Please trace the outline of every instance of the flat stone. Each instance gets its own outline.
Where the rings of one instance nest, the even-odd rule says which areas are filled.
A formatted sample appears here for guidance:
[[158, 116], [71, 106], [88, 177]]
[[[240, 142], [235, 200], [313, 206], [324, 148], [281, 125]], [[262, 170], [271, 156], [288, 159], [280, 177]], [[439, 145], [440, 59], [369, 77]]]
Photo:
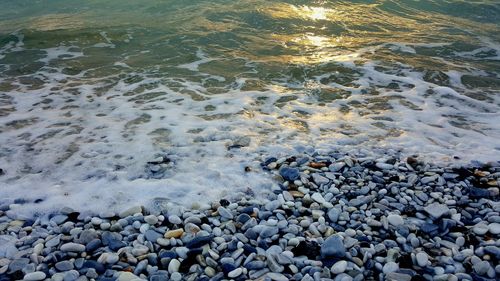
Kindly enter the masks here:
[[393, 272], [396, 272], [399, 268], [398, 264], [394, 262], [387, 262], [383, 267], [383, 273], [386, 274]]
[[325, 199], [323, 197], [320, 193], [316, 192], [317, 193], [313, 193], [311, 197], [313, 200], [320, 204], [322, 204], [326, 203]]
[[412, 276], [408, 274], [393, 272], [389, 272], [391, 273], [386, 274], [386, 280], [389, 281], [410, 281], [412, 280]]
[[164, 235], [164, 237], [168, 239], [171, 238], [180, 238], [184, 232], [185, 231], [181, 228], [179, 228], [179, 229], [167, 231]]
[[299, 179], [299, 171], [297, 168], [283, 167], [279, 170], [279, 174], [282, 176], [284, 180], [292, 182], [298, 179]]
[[243, 271], [243, 269], [241, 268], [237, 268], [233, 270], [228, 273], [228, 277], [231, 278], [235, 278], [241, 275]]
[[295, 198], [303, 198], [305, 194], [299, 191], [292, 190], [288, 192]]
[[86, 230], [88, 229], [84, 230], [80, 233], [78, 241], [75, 241], [82, 244], [87, 244], [91, 241], [98, 238], [99, 236], [99, 235], [96, 230], [90, 229]]
[[221, 206], [217, 210], [220, 216], [227, 219], [233, 219], [233, 214], [227, 209]]
[[335, 257], [340, 258], [344, 257], [346, 253], [346, 249], [343, 243], [341, 236], [337, 235], [333, 235], [329, 237], [328, 237], [321, 246], [321, 255], [323, 258], [330, 257]]
[[262, 226], [260, 232], [259, 231], [259, 236], [262, 238], [267, 238], [272, 236], [278, 233], [279, 231], [278, 227], [268, 226]]
[[119, 217], [123, 218], [134, 215], [134, 214], [138, 213], [142, 213], [142, 207], [140, 206], [134, 206], [119, 213]]
[[99, 257], [98, 262], [105, 264], [110, 264], [112, 265], [118, 262], [119, 261], [119, 257], [118, 254], [114, 253], [104, 253]]
[[438, 228], [440, 227], [434, 224], [428, 223], [424, 223], [423, 225], [422, 223], [421, 229], [424, 233], [431, 234], [435, 232], [437, 232]]
[[333, 208], [328, 211], [327, 215], [331, 222], [332, 222], [336, 223], [338, 220], [341, 213], [341, 210], [336, 208]]
[[448, 214], [450, 210], [449, 210], [448, 206], [444, 204], [440, 204], [436, 202], [433, 203], [424, 207], [424, 209], [435, 221], [443, 216]]
[[53, 217], [50, 220], [50, 221], [55, 223], [55, 224], [59, 225], [65, 222], [68, 218], [68, 216], [64, 215], [57, 215]]
[[85, 245], [80, 244], [71, 242], [69, 243], [63, 244], [60, 249], [61, 251], [66, 252], [84, 252], [85, 250]]
[[289, 279], [285, 276], [283, 274], [274, 272], [270, 272], [265, 275], [271, 279], [271, 280], [278, 281], [288, 281]]
[[38, 271], [34, 271], [36, 272], [29, 273], [24, 276], [23, 280], [30, 281], [44, 280], [46, 278], [46, 274], [44, 272]]
[[480, 224], [476, 224], [472, 229], [475, 234], [480, 235], [485, 235], [489, 230], [488, 226], [483, 223], [478, 223]]
[[394, 226], [399, 226], [404, 224], [404, 220], [403, 219], [400, 215], [395, 214], [391, 214], [387, 216], [387, 219], [390, 224]]
[[158, 240], [157, 239], [164, 237], [163, 236], [163, 235], [153, 230], [150, 229], [146, 231], [144, 235], [146, 239], [147, 240], [154, 243]]
[[343, 162], [336, 162], [338, 163], [334, 163], [329, 166], [329, 170], [333, 172], [337, 172], [341, 170], [345, 165], [345, 163]]
[[495, 246], [485, 246], [484, 249], [485, 252], [491, 255], [496, 256], [494, 257], [498, 260], [500, 260], [500, 248]]
[[493, 234], [500, 234], [500, 223], [490, 223], [488, 226], [489, 232]]
[[90, 268], [94, 269], [97, 273], [101, 274], [105, 272], [105, 268], [104, 265], [96, 261], [92, 260], [85, 260], [82, 266], [84, 268]]
[[153, 215], [147, 215], [149, 216], [145, 216], [144, 219], [145, 222], [151, 225], [155, 225], [158, 221], [158, 220], [157, 216]]
[[179, 216], [175, 215], [171, 215], [168, 217], [168, 221], [173, 224], [181, 224], [182, 222], [182, 221]]
[[486, 275], [486, 274], [490, 269], [491, 267], [488, 261], [481, 261], [473, 265], [474, 270], [477, 274], [482, 275]]
[[60, 236], [55, 236], [57, 237], [54, 237], [49, 240], [45, 243], [45, 246], [49, 248], [51, 247], [55, 247], [55, 246], [59, 245], [60, 241]]
[[189, 241], [186, 245], [186, 247], [190, 249], [194, 248], [198, 248], [203, 246], [209, 243], [213, 240], [214, 236], [213, 235], [209, 235], [207, 236], [198, 236]]
[[313, 181], [318, 185], [327, 184], [329, 183], [329, 179], [316, 173], [312, 174]]
[[60, 271], [68, 271], [73, 269], [74, 267], [73, 263], [69, 261], [60, 261], [55, 264], [56, 269]]
[[378, 168], [384, 170], [389, 170], [394, 168], [394, 165], [389, 164], [380, 162], [378, 162], [374, 165]]
[[27, 258], [19, 258], [11, 261], [9, 265], [9, 272], [11, 273], [22, 270], [25, 267], [30, 263], [30, 260]]
[[66, 281], [74, 281], [78, 279], [80, 275], [78, 271], [74, 270], [72, 270], [64, 272], [64, 276], [63, 280]]
[[432, 176], [430, 176], [421, 178], [420, 181], [423, 184], [427, 184], [436, 180], [439, 177], [436, 175]]
[[144, 281], [141, 278], [133, 274], [134, 273], [123, 271], [125, 272], [120, 272], [118, 276], [117, 281]]
[[131, 250], [132, 255], [136, 256], [140, 256], [144, 255], [149, 252], [149, 248], [146, 246], [138, 244]]
[[342, 260], [337, 262], [331, 267], [331, 273], [336, 274], [344, 273], [347, 268], [347, 261]]

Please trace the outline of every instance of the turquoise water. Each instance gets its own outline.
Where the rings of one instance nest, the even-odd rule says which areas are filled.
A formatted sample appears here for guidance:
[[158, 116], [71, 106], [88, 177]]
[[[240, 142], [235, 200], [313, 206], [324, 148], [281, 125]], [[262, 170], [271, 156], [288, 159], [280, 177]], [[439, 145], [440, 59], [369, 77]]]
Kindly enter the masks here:
[[[340, 150], [381, 148], [399, 150], [404, 154], [417, 153], [434, 161], [451, 161], [456, 155], [462, 160], [497, 160], [500, 153], [500, 5], [498, 1], [114, 1], [4, 1], [0, 2], [0, 166], [5, 172], [0, 181], [6, 187], [0, 193], [5, 198], [24, 196], [54, 198], [47, 203], [65, 201], [82, 204], [76, 197], [120, 204], [128, 200], [145, 200], [157, 194], [182, 201], [217, 197], [238, 187], [256, 188], [269, 185], [269, 181], [242, 172], [244, 166], [255, 165], [263, 155], [287, 153], [311, 147]], [[172, 160], [169, 164], [156, 165], [149, 163], [162, 154]]]

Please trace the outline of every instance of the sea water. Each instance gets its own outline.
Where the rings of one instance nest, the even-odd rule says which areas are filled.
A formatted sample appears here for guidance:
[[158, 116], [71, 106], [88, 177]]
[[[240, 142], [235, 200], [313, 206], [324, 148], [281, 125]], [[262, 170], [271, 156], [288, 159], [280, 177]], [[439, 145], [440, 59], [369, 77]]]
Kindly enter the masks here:
[[2, 0], [0, 4], [0, 169], [0, 204], [18, 202], [11, 207], [21, 213], [42, 212], [66, 206], [91, 211], [118, 210], [130, 205], [149, 204], [156, 198], [186, 205], [201, 204], [242, 191], [259, 194], [275, 184], [270, 176], [257, 170], [264, 157], [294, 154], [314, 149], [345, 152], [362, 150], [368, 153], [391, 150], [441, 163], [466, 163], [472, 160], [495, 161], [500, 159], [500, 5], [498, 1], [425, 0], [419, 1], [308, 1], [230, 0], [226, 1], [140, 0]]

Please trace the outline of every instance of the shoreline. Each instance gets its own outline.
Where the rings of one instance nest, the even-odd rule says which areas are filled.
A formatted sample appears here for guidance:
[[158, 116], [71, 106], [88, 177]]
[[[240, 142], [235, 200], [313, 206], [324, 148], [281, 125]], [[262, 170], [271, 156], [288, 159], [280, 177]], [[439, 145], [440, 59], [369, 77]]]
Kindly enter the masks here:
[[390, 280], [493, 280], [500, 277], [500, 165], [486, 166], [436, 166], [411, 157], [403, 159], [390, 155], [380, 158], [346, 156], [342, 154], [324, 155], [314, 153], [277, 159], [272, 157], [262, 163], [262, 168], [273, 175], [280, 184], [270, 192], [268, 199], [256, 200], [250, 192], [238, 200], [222, 199], [203, 209], [189, 209], [169, 206], [159, 212], [152, 212], [140, 206], [132, 206], [123, 212], [86, 216], [67, 208], [53, 215], [24, 221], [8, 218], [9, 206], [3, 206], [0, 211], [0, 280], [24, 279], [29, 280], [134, 280], [138, 279], [159, 280]]

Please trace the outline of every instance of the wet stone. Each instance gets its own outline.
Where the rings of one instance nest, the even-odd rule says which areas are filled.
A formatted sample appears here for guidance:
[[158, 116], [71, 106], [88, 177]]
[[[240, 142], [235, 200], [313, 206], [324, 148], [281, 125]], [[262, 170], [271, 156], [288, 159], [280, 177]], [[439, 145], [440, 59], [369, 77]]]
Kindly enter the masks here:
[[338, 235], [333, 235], [329, 237], [325, 240], [325, 241], [321, 246], [321, 255], [323, 258], [330, 257], [335, 257], [340, 258], [345, 256], [346, 250], [343, 242], [341, 237]]
[[60, 271], [68, 271], [73, 269], [74, 267], [73, 263], [69, 261], [62, 261], [55, 264], [56, 269]]
[[450, 210], [449, 209], [447, 205], [436, 203], [432, 203], [432, 204], [426, 206], [424, 209], [432, 218], [436, 220], [448, 214]]
[[70, 242], [70, 243], [63, 244], [60, 249], [64, 252], [84, 252], [85, 250], [85, 245]]
[[186, 247], [191, 249], [194, 248], [198, 248], [204, 245], [209, 243], [213, 240], [214, 236], [210, 235], [206, 236], [200, 236], [196, 237], [189, 241], [186, 245]]
[[283, 167], [279, 170], [280, 175], [282, 176], [284, 180], [292, 182], [298, 179], [299, 179], [299, 171], [297, 168]]
[[147, 230], [144, 235], [146, 239], [151, 242], [156, 242], [157, 240], [158, 239], [163, 237], [163, 235], [155, 231], [150, 229], [151, 230]]
[[24, 276], [23, 280], [29, 281], [33, 281], [44, 280], [46, 278], [46, 274], [43, 272], [37, 271], [35, 272], [29, 273]]
[[228, 219], [233, 219], [233, 215], [229, 210], [224, 207], [222, 207], [222, 206], [218, 208], [218, 213], [219, 213], [221, 217]]

